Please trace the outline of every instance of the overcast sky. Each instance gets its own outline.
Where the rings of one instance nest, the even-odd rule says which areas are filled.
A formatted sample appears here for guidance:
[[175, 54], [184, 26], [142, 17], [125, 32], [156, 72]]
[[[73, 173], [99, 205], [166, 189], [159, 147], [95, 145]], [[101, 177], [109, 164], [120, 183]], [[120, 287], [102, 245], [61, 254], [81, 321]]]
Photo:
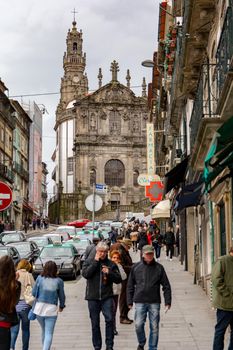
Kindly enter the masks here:
[[[103, 85], [111, 81], [110, 63], [115, 59], [119, 64], [120, 70], [118, 80], [125, 85], [126, 69], [130, 69], [132, 86], [140, 86], [144, 75], [148, 83], [151, 78], [151, 69], [142, 67], [141, 62], [146, 59], [152, 59], [154, 51], [157, 45], [158, 15], [158, 8], [159, 0], [42, 0], [9, 0], [1, 1], [0, 24], [1, 51], [0, 58], [0, 77], [8, 88], [10, 96], [20, 95], [39, 94], [33, 97], [25, 96], [17, 99], [26, 103], [32, 100], [39, 104], [44, 104], [48, 112], [43, 116], [43, 161], [47, 163], [49, 172], [48, 179], [48, 191], [50, 196], [52, 189], [51, 172], [54, 166], [51, 158], [55, 145], [55, 133], [53, 129], [55, 122], [55, 112], [59, 99], [59, 94], [49, 95], [42, 95], [48, 93], [58, 93], [60, 89], [60, 80], [63, 75], [63, 54], [66, 49], [66, 38], [68, 29], [72, 27], [73, 16], [72, 11], [76, 8], [76, 15], [77, 29], [83, 31], [83, 50], [87, 56], [86, 70], [88, 78], [90, 91], [98, 88], [97, 76], [99, 67], [102, 67]], [[133, 90], [137, 95], [141, 95], [141, 87]]]

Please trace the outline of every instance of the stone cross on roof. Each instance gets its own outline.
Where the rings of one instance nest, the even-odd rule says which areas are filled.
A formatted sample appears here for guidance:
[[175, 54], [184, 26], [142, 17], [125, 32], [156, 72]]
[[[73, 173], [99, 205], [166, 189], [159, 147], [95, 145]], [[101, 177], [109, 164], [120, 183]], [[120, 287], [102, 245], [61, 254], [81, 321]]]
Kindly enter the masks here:
[[112, 73], [112, 81], [118, 81], [117, 78], [117, 72], [119, 72], [119, 67], [118, 63], [114, 60], [111, 64], [111, 66], [110, 70]]

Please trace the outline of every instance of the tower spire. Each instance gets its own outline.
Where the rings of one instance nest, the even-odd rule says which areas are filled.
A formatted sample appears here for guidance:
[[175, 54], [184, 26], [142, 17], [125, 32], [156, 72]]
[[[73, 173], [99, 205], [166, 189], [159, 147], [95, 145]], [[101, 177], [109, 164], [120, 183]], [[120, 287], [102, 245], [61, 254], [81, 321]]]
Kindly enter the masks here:
[[76, 26], [76, 18], [75, 17], [76, 13], [78, 13], [75, 9], [75, 7], [73, 11], [70, 12], [73, 13], [73, 23], [72, 21], [73, 26]]
[[143, 77], [142, 88], [142, 97], [147, 97], [146, 90], [147, 84], [146, 86], [146, 81], [145, 77]]
[[130, 79], [131, 81], [130, 71], [131, 70], [127, 69], [126, 82], [127, 80], [127, 87], [130, 88]]
[[111, 64], [111, 66], [110, 70], [112, 73], [112, 82], [116, 82], [118, 81], [117, 78], [117, 74], [119, 71], [119, 67], [118, 63], [114, 60]]
[[103, 75], [102, 74], [102, 70], [103, 69], [99, 68], [99, 73], [97, 77], [98, 77], [99, 83], [99, 88], [103, 87], [102, 86], [102, 81]]

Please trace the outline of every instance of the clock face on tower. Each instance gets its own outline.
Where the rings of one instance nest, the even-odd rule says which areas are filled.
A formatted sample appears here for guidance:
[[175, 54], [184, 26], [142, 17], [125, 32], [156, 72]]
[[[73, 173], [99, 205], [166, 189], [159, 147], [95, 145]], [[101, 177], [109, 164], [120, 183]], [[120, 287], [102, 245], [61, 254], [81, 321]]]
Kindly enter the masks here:
[[74, 76], [73, 78], [73, 82], [76, 83], [80, 82], [79, 81], [79, 77], [78, 76]]

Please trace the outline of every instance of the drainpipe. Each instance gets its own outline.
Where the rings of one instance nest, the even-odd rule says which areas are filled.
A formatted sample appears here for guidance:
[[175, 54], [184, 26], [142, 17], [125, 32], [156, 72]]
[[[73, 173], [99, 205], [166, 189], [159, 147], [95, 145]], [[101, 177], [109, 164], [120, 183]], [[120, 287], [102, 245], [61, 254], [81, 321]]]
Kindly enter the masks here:
[[213, 213], [213, 203], [209, 200], [208, 206], [209, 208], [209, 215], [210, 221], [209, 219], [210, 225], [210, 240], [211, 246], [210, 244], [211, 261], [211, 266], [213, 266], [215, 260], [214, 257], [214, 230]]

